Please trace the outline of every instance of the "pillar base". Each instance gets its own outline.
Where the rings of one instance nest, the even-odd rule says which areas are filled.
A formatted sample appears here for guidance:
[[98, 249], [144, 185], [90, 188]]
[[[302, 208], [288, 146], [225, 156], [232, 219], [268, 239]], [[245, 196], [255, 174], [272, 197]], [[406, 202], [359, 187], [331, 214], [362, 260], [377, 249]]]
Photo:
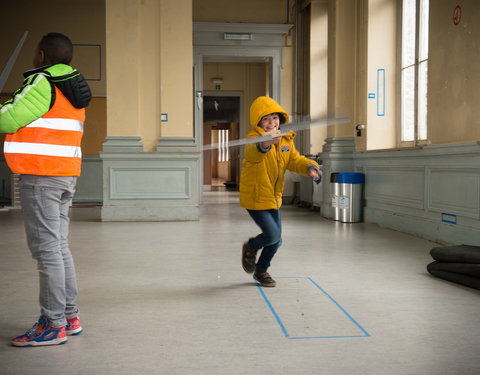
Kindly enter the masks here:
[[320, 205], [320, 212], [321, 216], [331, 219], [334, 217], [331, 209], [331, 198], [333, 191], [331, 191], [330, 180], [331, 173], [340, 172], [354, 172], [355, 137], [331, 137], [333, 138], [326, 138], [320, 158], [322, 161], [322, 170], [323, 174], [322, 183], [322, 197]]
[[[101, 216], [102, 221], [168, 221], [199, 220], [200, 191], [199, 187], [200, 153], [192, 151], [182, 151], [176, 147], [175, 151], [143, 152], [138, 152], [138, 143], [134, 146], [131, 137], [115, 137], [114, 143], [116, 147], [104, 147], [104, 151], [100, 155], [103, 162], [103, 204]], [[112, 144], [112, 136], [107, 143]]]

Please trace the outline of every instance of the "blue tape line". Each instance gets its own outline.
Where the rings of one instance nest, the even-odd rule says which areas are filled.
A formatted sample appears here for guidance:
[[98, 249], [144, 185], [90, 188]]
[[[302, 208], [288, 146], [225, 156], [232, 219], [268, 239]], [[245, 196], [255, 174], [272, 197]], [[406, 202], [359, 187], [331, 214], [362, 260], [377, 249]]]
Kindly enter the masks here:
[[447, 223], [454, 224], [458, 224], [456, 223], [458, 222], [449, 220], [443, 219], [442, 218], [442, 222]]
[[457, 215], [445, 213], [443, 213], [441, 214], [442, 218], [441, 221], [445, 223], [456, 224], [457, 224]]
[[262, 296], [275, 318], [277, 322], [280, 326], [286, 338], [291, 339], [312, 339], [335, 338], [350, 338], [369, 337], [371, 336], [350, 314], [334, 299], [311, 278], [309, 277], [276, 277], [279, 278], [296, 278], [294, 279], [305, 278], [311, 282], [324, 294], [355, 324], [365, 335], [356, 335], [334, 336], [329, 336], [295, 337], [290, 337], [282, 321], [271, 303], [258, 282], [256, 282], [258, 288]]
[[288, 339], [315, 339], [332, 338], [351, 338], [368, 337], [364, 335], [347, 335], [345, 336], [321, 336], [303, 337], [288, 337]]
[[369, 337], [370, 335], [353, 317], [335, 300], [312, 279], [309, 277], [307, 278], [320, 290], [341, 310], [360, 330], [364, 333], [366, 337]]
[[287, 332], [285, 327], [280, 318], [276, 312], [272, 305], [266, 296], [259, 283], [257, 283], [257, 286], [260, 291], [261, 294], [277, 321], [281, 328], [286, 338], [287, 337], [288, 339], [289, 335], [288, 332]]
[[386, 94], [385, 90], [386, 86], [385, 77], [385, 69], [377, 69], [377, 116], [385, 116]]

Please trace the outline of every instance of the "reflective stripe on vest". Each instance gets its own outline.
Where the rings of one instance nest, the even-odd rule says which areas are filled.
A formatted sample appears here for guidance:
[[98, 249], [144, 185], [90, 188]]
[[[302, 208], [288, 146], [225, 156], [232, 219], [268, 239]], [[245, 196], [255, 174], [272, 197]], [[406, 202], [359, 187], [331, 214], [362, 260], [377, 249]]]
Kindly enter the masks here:
[[6, 160], [13, 173], [52, 176], [79, 176], [81, 167], [81, 141], [83, 133], [83, 124], [85, 117], [85, 109], [75, 109], [59, 89], [55, 87], [56, 97], [53, 107], [40, 118], [21, 128], [16, 133], [7, 135], [4, 145], [4, 152]]

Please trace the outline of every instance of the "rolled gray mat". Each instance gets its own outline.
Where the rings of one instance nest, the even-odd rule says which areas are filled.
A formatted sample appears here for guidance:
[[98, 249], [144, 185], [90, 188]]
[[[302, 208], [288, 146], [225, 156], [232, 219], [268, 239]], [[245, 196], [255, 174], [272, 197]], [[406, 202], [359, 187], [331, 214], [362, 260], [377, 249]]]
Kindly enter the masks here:
[[432, 271], [439, 271], [456, 273], [478, 278], [480, 279], [480, 264], [455, 263], [451, 263], [435, 261], [427, 265], [427, 269], [430, 273]]
[[431, 274], [439, 278], [466, 286], [472, 288], [480, 290], [480, 278], [469, 276], [451, 272], [441, 271], [433, 269], [434, 270], [428, 270]]
[[455, 246], [435, 247], [431, 249], [430, 253], [433, 259], [441, 262], [460, 263], [480, 264], [480, 246], [461, 245]]

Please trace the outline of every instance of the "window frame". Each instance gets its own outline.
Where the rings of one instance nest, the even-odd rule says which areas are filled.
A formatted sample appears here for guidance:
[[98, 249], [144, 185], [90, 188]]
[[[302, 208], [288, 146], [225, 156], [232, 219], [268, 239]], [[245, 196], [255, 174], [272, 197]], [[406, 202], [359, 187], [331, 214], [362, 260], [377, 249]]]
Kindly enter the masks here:
[[[405, 14], [404, 5], [407, 0], [402, 0], [399, 5], [400, 22], [399, 23], [399, 44], [400, 48], [399, 65], [399, 112], [398, 140], [399, 147], [414, 147], [429, 144], [428, 135], [428, 57], [428, 36], [429, 12], [430, 0], [412, 0], [415, 4], [415, 20], [414, 53], [413, 60], [404, 66], [404, 30], [405, 26], [404, 19]], [[405, 110], [404, 89], [405, 85], [404, 78], [404, 72], [412, 68], [414, 76], [413, 83], [413, 112], [413, 139], [404, 140], [404, 122]], [[425, 75], [420, 76], [421, 68], [425, 68]], [[424, 102], [424, 107], [421, 106], [421, 102]], [[425, 79], [423, 82], [421, 78]]]

